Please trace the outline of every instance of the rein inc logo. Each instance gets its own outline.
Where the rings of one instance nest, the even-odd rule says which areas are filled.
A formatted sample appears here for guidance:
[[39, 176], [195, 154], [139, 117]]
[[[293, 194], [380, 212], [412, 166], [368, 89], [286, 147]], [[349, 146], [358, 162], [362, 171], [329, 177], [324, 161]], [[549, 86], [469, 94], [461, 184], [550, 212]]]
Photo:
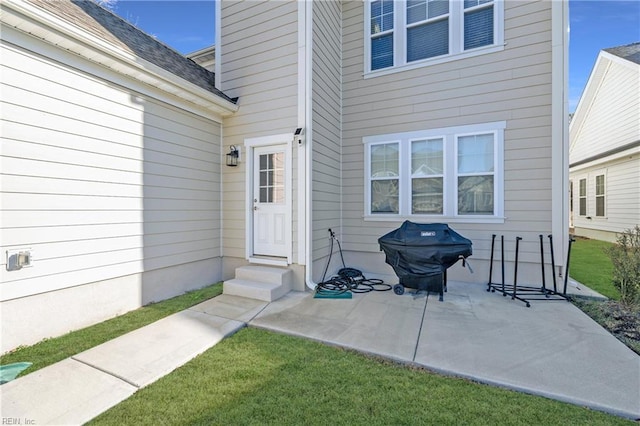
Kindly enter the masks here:
[[1, 422], [2, 425], [34, 425], [36, 424], [35, 420], [26, 418], [25, 418], [24, 418], [2, 417]]

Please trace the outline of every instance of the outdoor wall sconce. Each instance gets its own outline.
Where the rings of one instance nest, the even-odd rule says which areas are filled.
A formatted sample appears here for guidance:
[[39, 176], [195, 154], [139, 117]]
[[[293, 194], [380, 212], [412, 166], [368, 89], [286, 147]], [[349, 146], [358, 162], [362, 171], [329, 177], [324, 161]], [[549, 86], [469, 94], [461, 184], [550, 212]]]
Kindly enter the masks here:
[[239, 151], [235, 145], [231, 145], [230, 147], [230, 151], [226, 156], [226, 165], [232, 167], [238, 166]]

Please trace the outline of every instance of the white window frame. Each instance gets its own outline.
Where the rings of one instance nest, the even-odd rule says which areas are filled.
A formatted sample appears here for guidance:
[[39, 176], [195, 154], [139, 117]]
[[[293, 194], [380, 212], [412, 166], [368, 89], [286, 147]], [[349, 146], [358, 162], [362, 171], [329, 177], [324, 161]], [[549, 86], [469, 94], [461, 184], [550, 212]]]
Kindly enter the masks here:
[[[364, 7], [364, 78], [368, 78], [457, 60], [504, 50], [504, 0], [493, 0], [494, 14], [494, 43], [490, 45], [464, 50], [464, 0], [450, 0], [449, 11], [449, 54], [409, 62], [406, 60], [407, 32], [406, 1], [396, 1], [394, 5], [393, 58], [393, 66], [375, 70], [371, 70], [371, 43], [372, 35], [370, 31], [371, 13], [371, 3], [376, 0], [364, 0]], [[487, 7], [485, 4], [470, 9]]]
[[[406, 219], [411, 219], [465, 223], [504, 223], [504, 130], [506, 126], [506, 121], [488, 123], [380, 135], [363, 137], [364, 151], [364, 219], [374, 221], [396, 221]], [[494, 213], [490, 215], [464, 214], [458, 214], [458, 176], [457, 159], [458, 151], [457, 146], [459, 137], [471, 135], [489, 134], [493, 134], [494, 138]], [[411, 143], [417, 140], [432, 139], [443, 138], [443, 214], [411, 214], [412, 200]], [[371, 146], [386, 143], [399, 143], [399, 213], [371, 213]]]

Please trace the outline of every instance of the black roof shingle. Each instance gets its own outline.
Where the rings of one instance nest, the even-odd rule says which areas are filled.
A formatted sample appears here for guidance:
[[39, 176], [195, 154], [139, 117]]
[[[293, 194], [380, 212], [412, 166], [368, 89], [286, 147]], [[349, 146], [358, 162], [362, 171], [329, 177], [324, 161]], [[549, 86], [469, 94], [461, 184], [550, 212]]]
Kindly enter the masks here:
[[604, 51], [635, 63], [640, 65], [640, 42], [636, 42], [630, 44], [621, 46], [604, 49]]

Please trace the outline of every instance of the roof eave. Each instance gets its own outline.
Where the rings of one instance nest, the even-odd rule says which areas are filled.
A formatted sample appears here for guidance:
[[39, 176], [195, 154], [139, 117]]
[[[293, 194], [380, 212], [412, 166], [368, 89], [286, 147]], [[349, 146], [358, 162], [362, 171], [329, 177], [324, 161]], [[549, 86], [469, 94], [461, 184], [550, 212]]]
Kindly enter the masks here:
[[19, 30], [33, 35], [53, 44], [120, 73], [157, 88], [222, 116], [229, 116], [238, 110], [238, 105], [167, 71], [158, 66], [121, 49], [70, 23], [27, 2], [12, 0], [3, 0], [0, 21], [5, 25], [9, 25]]

